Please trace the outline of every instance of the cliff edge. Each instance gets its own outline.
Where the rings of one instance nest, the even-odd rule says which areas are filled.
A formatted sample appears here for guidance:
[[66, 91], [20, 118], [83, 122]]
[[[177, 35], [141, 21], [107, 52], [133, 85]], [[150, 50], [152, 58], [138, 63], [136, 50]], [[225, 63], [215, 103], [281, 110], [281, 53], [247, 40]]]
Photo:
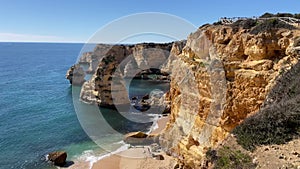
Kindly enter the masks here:
[[[171, 86], [170, 93], [168, 98], [171, 103], [171, 119], [160, 139], [162, 144], [166, 151], [179, 159], [183, 163], [186, 168], [199, 168], [204, 167], [203, 159], [210, 148], [214, 148], [221, 144], [234, 128], [240, 124], [247, 118], [257, 113], [263, 104], [269, 104], [268, 95], [277, 82], [278, 78], [285, 72], [289, 71], [292, 67], [298, 63], [299, 57], [299, 38], [300, 32], [298, 28], [284, 27], [272, 27], [264, 25], [249, 23], [249, 21], [245, 21], [236, 25], [205, 25], [189, 36], [186, 45], [179, 54], [174, 55], [175, 59], [172, 62]], [[261, 24], [276, 24], [267, 22]]]
[[[87, 53], [79, 60], [83, 63], [89, 63], [88, 72], [94, 73], [91, 79], [83, 84], [80, 96], [81, 100], [91, 104], [97, 104], [101, 106], [113, 107], [117, 104], [128, 104], [129, 100], [124, 78], [144, 77], [140, 72], [151, 72], [150, 68], [156, 68], [160, 70], [159, 74], [166, 74], [170, 80], [170, 91], [164, 97], [170, 108], [170, 119], [163, 133], [159, 136], [160, 144], [167, 153], [177, 158], [184, 168], [208, 168], [206, 161], [207, 153], [221, 145], [233, 133], [239, 143], [247, 150], [253, 150], [256, 146], [274, 143], [283, 143], [290, 140], [296, 135], [300, 133], [300, 115], [296, 105], [299, 101], [298, 96], [300, 92], [297, 87], [300, 52], [300, 29], [272, 18], [256, 20], [250, 19], [238, 21], [228, 25], [218, 23], [211, 25], [204, 25], [190, 35], [186, 41], [163, 44], [146, 43], [133, 45], [112, 45], [98, 44], [93, 52]], [[274, 134], [260, 137], [249, 137], [243, 133], [252, 134], [256, 131], [267, 131]], [[283, 134], [289, 134], [286, 140], [276, 142], [279, 135], [281, 140]], [[276, 132], [271, 131], [272, 127], [281, 129], [281, 135]], [[268, 136], [272, 136], [276, 141], [268, 139], [264, 140]], [[288, 110], [288, 114], [283, 113]]]

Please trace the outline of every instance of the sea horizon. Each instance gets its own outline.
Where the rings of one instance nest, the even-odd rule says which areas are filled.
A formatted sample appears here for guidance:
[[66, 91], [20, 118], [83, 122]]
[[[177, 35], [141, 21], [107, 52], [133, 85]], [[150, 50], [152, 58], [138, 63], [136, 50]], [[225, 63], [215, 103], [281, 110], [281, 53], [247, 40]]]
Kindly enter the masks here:
[[[75, 112], [73, 103], [74, 95], [74, 90], [78, 94], [75, 100], [79, 100], [79, 88], [81, 87], [72, 87], [65, 77], [67, 70], [75, 63], [83, 44], [49, 43], [10, 43], [0, 42], [0, 71], [0, 84], [3, 89], [0, 93], [2, 97], [0, 104], [2, 108], [0, 115], [0, 125], [2, 130], [0, 132], [1, 147], [0, 158], [1, 163], [0, 168], [51, 168], [51, 165], [44, 161], [44, 158], [47, 153], [60, 150], [67, 151], [69, 161], [88, 159], [98, 158], [110, 151], [115, 151], [126, 144], [119, 142], [123, 139], [113, 134], [106, 135], [107, 141], [103, 140], [103, 145], [98, 145], [94, 143], [84, 131], [77, 118], [78, 114]], [[86, 113], [88, 118], [92, 118], [99, 115], [99, 111], [93, 113]], [[83, 106], [85, 111], [91, 106], [78, 101]], [[113, 147], [104, 144], [111, 143], [111, 141], [115, 142]], [[137, 86], [137, 91], [140, 91], [143, 86]], [[114, 110], [107, 109], [103, 110], [111, 112]], [[110, 118], [116, 118], [112, 113]], [[106, 150], [100, 150], [101, 148]]]

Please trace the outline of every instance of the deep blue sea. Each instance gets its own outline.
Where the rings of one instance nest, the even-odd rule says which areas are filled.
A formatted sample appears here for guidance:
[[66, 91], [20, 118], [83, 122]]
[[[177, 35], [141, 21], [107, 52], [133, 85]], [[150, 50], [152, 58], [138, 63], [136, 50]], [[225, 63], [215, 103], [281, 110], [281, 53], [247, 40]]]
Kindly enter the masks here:
[[[129, 131], [149, 128], [149, 125], [141, 126], [137, 126], [125, 120], [117, 113], [108, 109], [102, 109], [101, 111], [96, 107], [79, 102], [78, 97], [80, 91], [80, 87], [71, 87], [69, 83], [65, 78], [65, 74], [69, 67], [75, 63], [84, 44], [40, 43], [0, 43], [0, 139], [0, 169], [5, 169], [14, 168], [19, 169], [24, 168], [28, 169], [51, 168], [55, 168], [45, 161], [45, 155], [52, 151], [63, 150], [68, 152], [68, 160], [71, 161], [78, 159], [88, 160], [95, 156], [118, 149], [123, 143], [121, 142], [123, 135], [117, 131]], [[134, 82], [131, 92], [141, 95], [154, 89], [159, 88], [165, 90], [169, 87], [162, 84], [141, 85], [139, 82]], [[145, 119], [143, 114], [123, 112], [124, 115], [133, 121], [138, 118]], [[149, 115], [149, 119], [154, 118]]]

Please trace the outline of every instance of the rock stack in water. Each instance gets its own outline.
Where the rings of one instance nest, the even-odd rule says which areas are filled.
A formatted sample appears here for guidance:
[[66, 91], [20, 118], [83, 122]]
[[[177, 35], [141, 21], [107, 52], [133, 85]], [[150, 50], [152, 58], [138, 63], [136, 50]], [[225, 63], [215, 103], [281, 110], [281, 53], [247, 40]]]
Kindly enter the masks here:
[[[98, 44], [95, 48], [93, 52], [85, 53], [80, 60], [79, 63], [89, 64], [88, 72], [93, 74], [90, 80], [89, 80], [83, 84], [80, 95], [80, 99], [86, 103], [100, 105], [98, 106], [113, 108], [118, 107], [129, 106], [130, 102], [127, 91], [124, 78], [146, 78], [149, 73], [159, 74], [162, 78], [157, 80], [170, 82], [167, 78], [168, 74], [160, 71], [161, 66], [166, 62], [167, 62], [172, 45], [172, 43], [159, 44], [151, 43], [140, 43], [142, 44], [130, 45], [114, 45]], [[73, 76], [75, 68], [74, 70], [73, 65], [67, 73], [67, 77], [70, 81], [70, 83], [75, 84]], [[82, 79], [78, 79], [80, 85], [82, 83]]]
[[83, 84], [85, 81], [85, 73], [83, 69], [79, 64], [74, 64], [76, 65], [71, 66], [67, 72], [66, 75], [66, 79], [68, 79], [70, 83], [70, 84], [75, 85], [79, 85], [79, 86]]
[[65, 151], [54, 151], [56, 152], [52, 152], [48, 154], [48, 160], [52, 162], [53, 162], [54, 165], [62, 167], [63, 166], [66, 164], [67, 154]]

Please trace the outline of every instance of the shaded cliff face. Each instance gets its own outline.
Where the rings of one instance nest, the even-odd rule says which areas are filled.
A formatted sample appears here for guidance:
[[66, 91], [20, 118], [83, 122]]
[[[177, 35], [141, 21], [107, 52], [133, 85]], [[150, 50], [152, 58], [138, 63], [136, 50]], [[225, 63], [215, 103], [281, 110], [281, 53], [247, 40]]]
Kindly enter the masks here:
[[172, 62], [172, 73], [170, 93], [168, 98], [171, 102], [171, 119], [164, 133], [161, 137], [161, 143], [167, 151], [176, 156], [188, 166], [192, 168], [199, 168], [206, 151], [210, 147], [215, 147], [227, 136], [232, 129], [238, 125], [246, 118], [258, 112], [262, 104], [266, 101], [266, 97], [269, 92], [276, 83], [276, 79], [283, 72], [288, 70], [298, 62], [299, 47], [299, 43], [297, 38], [300, 34], [299, 30], [275, 29], [271, 31], [254, 34], [250, 34], [248, 30], [244, 29], [235, 30], [231, 27], [222, 25], [212, 26], [208, 25], [201, 28], [189, 36], [186, 44], [179, 55], [178, 54]]
[[85, 55], [79, 60], [89, 62], [89, 72], [95, 72], [90, 80], [83, 85], [80, 96], [81, 100], [87, 103], [96, 104], [107, 107], [113, 107], [117, 105], [128, 105], [129, 103], [128, 93], [126, 89], [124, 78], [132, 78], [140, 74], [140, 72], [154, 68], [160, 69], [161, 66], [168, 58], [173, 43], [160, 44], [148, 43], [141, 43], [143, 44], [129, 45], [110, 45], [100, 44], [96, 46], [94, 52]]
[[85, 81], [84, 76], [85, 78], [85, 73], [83, 69], [79, 66], [81, 65], [76, 64], [72, 66], [71, 66], [67, 72], [66, 75], [66, 79], [68, 79], [70, 83], [70, 84], [79, 86], [82, 85]]

